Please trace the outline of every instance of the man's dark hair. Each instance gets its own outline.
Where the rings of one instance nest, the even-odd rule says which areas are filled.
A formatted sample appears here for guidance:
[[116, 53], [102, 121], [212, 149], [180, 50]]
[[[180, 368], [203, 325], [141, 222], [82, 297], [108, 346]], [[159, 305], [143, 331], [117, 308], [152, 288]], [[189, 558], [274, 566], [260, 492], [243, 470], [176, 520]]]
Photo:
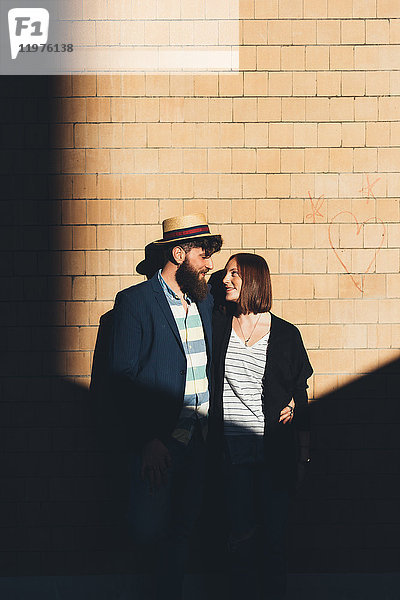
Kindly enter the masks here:
[[217, 252], [219, 252], [222, 246], [222, 240], [221, 235], [210, 236], [197, 238], [186, 240], [171, 242], [163, 247], [164, 265], [169, 261], [175, 262], [172, 256], [172, 252], [173, 248], [179, 246], [187, 253], [194, 248], [200, 248], [206, 252], [207, 256], [210, 256]]

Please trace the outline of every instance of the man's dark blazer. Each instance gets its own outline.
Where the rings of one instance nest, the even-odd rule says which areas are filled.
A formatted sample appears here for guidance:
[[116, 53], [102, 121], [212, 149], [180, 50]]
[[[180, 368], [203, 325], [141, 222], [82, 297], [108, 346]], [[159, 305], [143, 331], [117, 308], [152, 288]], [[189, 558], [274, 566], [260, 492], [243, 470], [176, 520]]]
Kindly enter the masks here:
[[[265, 459], [275, 479], [280, 486], [293, 488], [296, 472], [296, 441], [295, 429], [308, 429], [307, 392], [307, 380], [313, 372], [299, 331], [294, 325], [276, 316], [271, 313], [271, 326], [267, 352], [267, 358], [263, 382], [262, 404], [265, 417]], [[213, 317], [213, 354], [215, 358], [213, 366], [213, 393], [210, 411], [209, 436], [210, 446], [215, 456], [221, 455], [223, 440], [223, 393], [225, 358], [231, 332], [233, 314], [228, 303], [226, 309], [215, 310]], [[279, 423], [280, 412], [294, 397], [296, 405], [293, 423], [284, 425]]]
[[[128, 432], [131, 427], [132, 447], [140, 448], [145, 442], [155, 437], [164, 440], [170, 435], [175, 426], [183, 404], [187, 368], [185, 353], [174, 317], [156, 273], [150, 280], [120, 291], [117, 295], [113, 312], [110, 346], [110, 360], [111, 374], [116, 386], [116, 396], [124, 398], [125, 406], [129, 406], [129, 417]], [[209, 370], [211, 354], [211, 321], [213, 300], [210, 293], [205, 300], [197, 303], [203, 327], [208, 359], [207, 374]]]

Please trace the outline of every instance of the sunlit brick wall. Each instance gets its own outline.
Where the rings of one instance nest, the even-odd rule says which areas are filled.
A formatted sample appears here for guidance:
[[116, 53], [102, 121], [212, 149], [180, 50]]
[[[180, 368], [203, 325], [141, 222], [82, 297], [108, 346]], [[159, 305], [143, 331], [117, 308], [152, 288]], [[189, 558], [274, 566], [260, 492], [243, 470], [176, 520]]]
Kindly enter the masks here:
[[62, 200], [62, 224], [59, 237], [67, 295], [63, 339], [70, 340], [63, 375], [87, 378], [99, 316], [112, 306], [116, 291], [143, 279], [134, 272], [146, 244], [160, 236], [163, 218], [199, 210], [206, 214], [214, 232], [222, 233], [225, 248], [215, 263], [220, 268], [232, 252], [242, 249], [266, 256], [273, 274], [274, 312], [299, 325], [315, 369], [314, 392], [317, 396], [397, 356], [400, 343], [399, 207], [400, 129], [400, 8], [397, 1], [282, 0], [271, 2], [249, 0], [241, 3], [240, 72], [229, 74], [146, 74], [61, 77], [55, 83], [57, 125], [53, 129], [59, 171], [57, 196]]

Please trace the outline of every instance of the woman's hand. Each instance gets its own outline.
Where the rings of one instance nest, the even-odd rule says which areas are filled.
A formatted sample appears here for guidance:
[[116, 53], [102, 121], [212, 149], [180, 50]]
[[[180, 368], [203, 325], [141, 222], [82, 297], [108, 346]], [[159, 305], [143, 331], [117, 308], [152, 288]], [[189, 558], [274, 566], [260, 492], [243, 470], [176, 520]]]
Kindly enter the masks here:
[[293, 419], [294, 414], [295, 402], [293, 398], [292, 399], [287, 406], [283, 408], [280, 414], [279, 422], [285, 424], [291, 423]]

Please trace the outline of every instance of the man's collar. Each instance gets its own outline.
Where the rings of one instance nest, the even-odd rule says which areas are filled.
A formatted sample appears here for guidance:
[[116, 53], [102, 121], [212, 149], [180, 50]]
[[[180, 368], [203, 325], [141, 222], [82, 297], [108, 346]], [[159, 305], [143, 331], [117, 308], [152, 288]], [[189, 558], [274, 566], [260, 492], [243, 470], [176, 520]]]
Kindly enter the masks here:
[[[162, 273], [162, 269], [159, 269], [158, 274], [158, 279], [161, 286], [163, 290], [175, 299], [180, 301], [180, 299], [178, 295], [174, 292], [166, 282], [162, 276], [161, 271]], [[185, 294], [184, 293], [183, 298], [189, 306], [191, 303], [191, 299]]]

